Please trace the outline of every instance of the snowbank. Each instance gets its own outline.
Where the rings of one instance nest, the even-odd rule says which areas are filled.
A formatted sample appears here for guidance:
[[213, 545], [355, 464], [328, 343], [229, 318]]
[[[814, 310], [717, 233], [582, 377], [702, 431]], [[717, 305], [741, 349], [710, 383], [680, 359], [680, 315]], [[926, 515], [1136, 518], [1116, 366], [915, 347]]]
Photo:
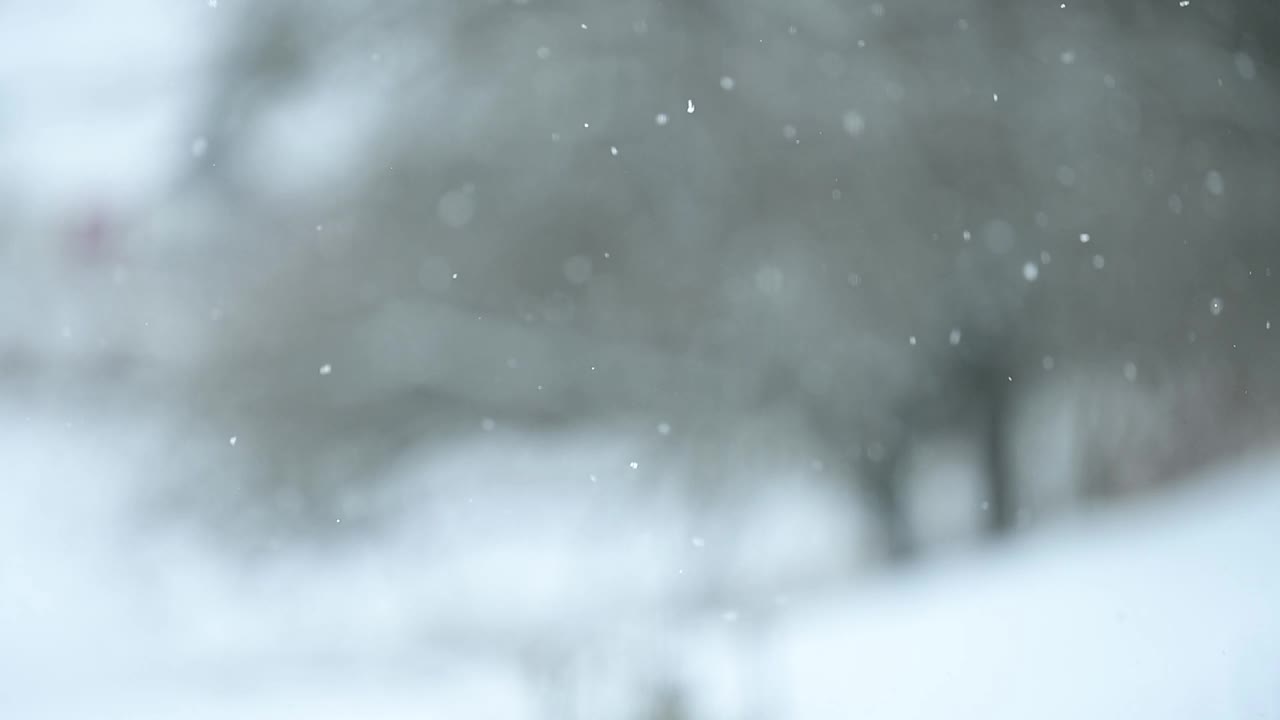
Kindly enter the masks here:
[[996, 551], [950, 558], [897, 574], [855, 577], [842, 572], [848, 535], [832, 502], [798, 480], [785, 493], [717, 512], [694, 511], [655, 477], [633, 483], [635, 448], [616, 438], [563, 437], [539, 442], [501, 435], [406, 465], [390, 499], [401, 510], [385, 529], [247, 562], [147, 506], [152, 490], [214, 468], [236, 472], [235, 445], [179, 430], [170, 420], [91, 409], [7, 405], [0, 415], [0, 457], [5, 458], [0, 534], [0, 706], [21, 718], [262, 718], [389, 717], [516, 718], [632, 717], [680, 706], [689, 718], [1127, 718], [1280, 717], [1280, 576], [1272, 556], [1280, 538], [1280, 459], [1247, 461], [1174, 497], [1077, 521]]

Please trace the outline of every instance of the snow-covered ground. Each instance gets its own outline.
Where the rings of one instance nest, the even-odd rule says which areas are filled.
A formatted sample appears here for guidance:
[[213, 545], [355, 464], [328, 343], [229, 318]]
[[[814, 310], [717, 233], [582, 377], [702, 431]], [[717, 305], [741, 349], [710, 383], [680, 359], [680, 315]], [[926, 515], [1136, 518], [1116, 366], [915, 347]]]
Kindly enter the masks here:
[[1219, 470], [1213, 481], [1146, 508], [1119, 508], [1104, 516], [1084, 519], [996, 555], [976, 557], [952, 567], [920, 570], [860, 596], [824, 598], [792, 614], [768, 651], [776, 657], [787, 717], [808, 718], [960, 718], [1280, 718], [1280, 572], [1273, 556], [1280, 538], [1280, 467], [1273, 458], [1258, 458]]
[[519, 718], [629, 717], [750, 718], [1280, 718], [1280, 572], [1273, 556], [1280, 543], [1280, 458], [1248, 458], [1172, 495], [1070, 521], [993, 551], [956, 554], [897, 573], [851, 573], [856, 536], [836, 502], [803, 477], [779, 478], [782, 490], [761, 494], [758, 485], [721, 509], [694, 509], [678, 491], [678, 466], [660, 467], [625, 437], [530, 437], [499, 433], [406, 463], [372, 500], [395, 510], [381, 526], [248, 559], [194, 526], [198, 508], [164, 508], [153, 501], [176, 482], [232, 480], [242, 447], [140, 411], [8, 402], [0, 415], [0, 455], [4, 461], [0, 516], [0, 706], [14, 718], [277, 718], [376, 717]]

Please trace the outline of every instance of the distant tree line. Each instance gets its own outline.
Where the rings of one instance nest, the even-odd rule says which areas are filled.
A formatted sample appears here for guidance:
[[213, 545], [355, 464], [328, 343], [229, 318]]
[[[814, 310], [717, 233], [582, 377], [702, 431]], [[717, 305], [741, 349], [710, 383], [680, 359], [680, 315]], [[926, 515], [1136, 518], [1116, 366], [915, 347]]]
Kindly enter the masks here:
[[[915, 535], [902, 510], [902, 467], [914, 448], [939, 433], [967, 433], [982, 459], [991, 534], [1013, 529], [1020, 501], [1012, 456], [1019, 403], [1062, 373], [1172, 390], [1213, 385], [1211, 417], [1261, 416], [1274, 406], [1276, 228], [1280, 192], [1275, 5], [1243, 2], [928, 3], [742, 2], [495, 0], [486, 2], [274, 3], [246, 8], [210, 89], [204, 125], [209, 150], [187, 188], [194, 198], [251, 220], [255, 230], [217, 239], [247, 267], [218, 326], [219, 348], [195, 382], [195, 409], [214, 422], [258, 422], [266, 477], [324, 502], [332, 487], [367, 475], [407, 446], [477, 431], [481, 417], [538, 429], [633, 419], [709, 428], [755, 414], [797, 413], [876, 509], [888, 553], [910, 555]], [[1096, 449], [1086, 485], [1106, 487], [1115, 457]], [[331, 169], [295, 176], [288, 169], [315, 154]]]

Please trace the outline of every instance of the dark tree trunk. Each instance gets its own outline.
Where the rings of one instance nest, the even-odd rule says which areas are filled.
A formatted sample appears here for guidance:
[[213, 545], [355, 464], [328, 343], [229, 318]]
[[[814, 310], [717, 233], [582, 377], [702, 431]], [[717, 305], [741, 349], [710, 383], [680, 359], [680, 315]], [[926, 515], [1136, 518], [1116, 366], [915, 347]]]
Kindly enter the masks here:
[[909, 443], [900, 442], [884, 449], [883, 457], [876, 453], [870, 458], [863, 457], [863, 472], [887, 560], [896, 564], [910, 559], [915, 555], [916, 547], [913, 530], [910, 525], [902, 484], [905, 480], [902, 476], [902, 468], [911, 449]]
[[1006, 535], [1015, 528], [1017, 516], [1017, 497], [1011, 472], [1010, 451], [1010, 419], [1013, 391], [1011, 378], [994, 368], [987, 368], [977, 402], [982, 403], [980, 424], [981, 462], [986, 485], [986, 528], [989, 535], [995, 537]]
[[1018, 501], [1011, 460], [1011, 416], [1015, 405], [1017, 388], [997, 347], [966, 356], [943, 371], [938, 383], [904, 403], [897, 416], [901, 424], [894, 432], [886, 433], [875, 453], [867, 453], [861, 468], [889, 561], [909, 560], [916, 552], [918, 529], [911, 526], [904, 468], [920, 443], [938, 435], [968, 435], [977, 453], [977, 462], [983, 488], [981, 506], [973, 509], [981, 514], [984, 536], [995, 540], [1016, 529]]

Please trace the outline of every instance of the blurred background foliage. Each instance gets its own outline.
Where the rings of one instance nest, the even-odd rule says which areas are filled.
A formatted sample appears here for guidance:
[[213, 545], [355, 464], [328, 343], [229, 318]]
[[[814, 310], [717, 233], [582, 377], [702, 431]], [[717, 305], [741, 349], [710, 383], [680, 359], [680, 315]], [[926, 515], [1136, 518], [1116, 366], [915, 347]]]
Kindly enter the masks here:
[[[165, 319], [143, 292], [128, 306], [117, 291], [102, 305], [144, 326], [165, 350], [126, 340], [105, 365], [132, 377], [164, 376], [156, 391], [198, 423], [241, 438], [260, 492], [233, 492], [227, 517], [266, 515], [269, 528], [332, 517], [334, 497], [379, 477], [411, 448], [444, 445], [504, 426], [540, 431], [609, 427], [662, 432], [662, 451], [694, 461], [690, 492], [750, 492], [733, 464], [755, 455], [802, 458], [870, 507], [889, 555], [910, 554], [920, 532], [904, 509], [914, 465], [938, 441], [959, 437], [982, 480], [975, 511], [999, 535], [1037, 513], [1035, 434], [1049, 432], [1044, 416], [1072, 418], [1055, 439], [1074, 459], [1064, 496], [1109, 496], [1175, 476], [1271, 432], [1277, 193], [1277, 10], [1262, 2], [895, 3], [511, 0], [439, 2], [281, 2], [226, 5], [190, 89], [189, 156], [148, 201], [70, 230], [82, 257], [141, 247], [101, 265], [164, 287]], [[15, 341], [6, 356], [11, 372], [42, 365]]]

